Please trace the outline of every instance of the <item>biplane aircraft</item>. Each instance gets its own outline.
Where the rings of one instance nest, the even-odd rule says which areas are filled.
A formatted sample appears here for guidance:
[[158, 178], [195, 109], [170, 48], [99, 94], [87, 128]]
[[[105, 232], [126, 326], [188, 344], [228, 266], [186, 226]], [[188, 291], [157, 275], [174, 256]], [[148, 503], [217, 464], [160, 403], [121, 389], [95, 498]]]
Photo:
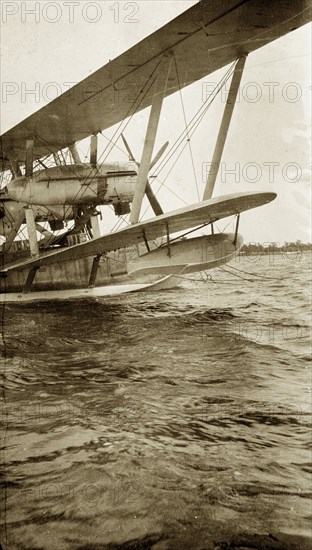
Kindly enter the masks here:
[[[154, 147], [163, 101], [170, 95], [228, 65], [231, 84], [216, 142], [212, 163], [219, 167], [246, 59], [253, 51], [310, 21], [310, 2], [303, 0], [201, 0], [195, 5], [75, 86], [21, 122], [1, 136], [1, 172], [9, 175], [7, 183], [0, 191], [0, 233], [3, 237], [0, 274], [2, 301], [21, 301], [78, 297], [101, 296], [140, 290], [170, 288], [179, 284], [186, 274], [215, 268], [229, 261], [238, 253], [243, 241], [238, 232], [240, 213], [268, 203], [276, 197], [275, 193], [263, 192], [237, 193], [213, 198], [217, 171], [209, 173], [202, 201], [178, 210], [164, 212], [149, 180], [149, 172], [167, 151], [167, 142], [155, 156]], [[146, 108], [150, 109], [141, 161], [136, 163], [122, 130], [115, 140], [122, 138], [132, 164], [102, 162], [98, 149], [98, 134]], [[127, 227], [101, 236], [98, 210], [106, 205], [113, 207], [117, 216], [129, 216]], [[214, 231], [214, 222], [230, 216], [237, 217], [234, 233], [218, 233]], [[146, 195], [154, 212], [154, 218], [140, 221], [143, 199]], [[78, 144], [86, 138], [90, 138], [90, 157], [87, 163], [81, 159]], [[129, 106], [127, 91], [134, 83], [138, 92]], [[207, 234], [189, 236], [193, 231], [207, 227]]]

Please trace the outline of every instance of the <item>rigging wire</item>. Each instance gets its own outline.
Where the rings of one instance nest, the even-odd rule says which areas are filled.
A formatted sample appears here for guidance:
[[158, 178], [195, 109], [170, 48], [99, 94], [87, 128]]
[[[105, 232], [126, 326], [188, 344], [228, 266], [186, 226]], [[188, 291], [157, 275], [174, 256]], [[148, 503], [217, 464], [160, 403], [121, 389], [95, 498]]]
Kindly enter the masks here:
[[[117, 142], [120, 137], [121, 133], [123, 133], [132, 119], [137, 110], [143, 101], [153, 85], [157, 77], [153, 78], [154, 75], [161, 61], [159, 60], [146, 82], [139, 92], [134, 100], [125, 116], [115, 131], [109, 143], [101, 154], [98, 160], [98, 163], [95, 174], [92, 175], [92, 170], [86, 178], [83, 185], [91, 186], [92, 181], [99, 171], [99, 168], [102, 167], [105, 161]], [[140, 97], [146, 87], [147, 87], [144, 94], [140, 100]], [[128, 121], [125, 124], [125, 118], [129, 117]], [[91, 180], [88, 184], [88, 179], [91, 175]], [[103, 157], [101, 164], [100, 164], [99, 160]], [[151, 82], [148, 88], [147, 86], [151, 80]], [[139, 103], [136, 105], [137, 101]], [[116, 140], [114, 141], [115, 136]], [[110, 143], [111, 147], [109, 148]], [[105, 156], [106, 150], [107, 152]]]
[[[163, 181], [159, 180], [159, 172], [161, 172], [168, 163], [178, 149], [182, 144], [185, 137], [184, 135], [187, 131], [187, 135], [189, 135], [189, 130], [187, 126], [179, 136], [166, 154], [157, 170], [158, 172], [156, 179], [160, 184], [159, 188], [155, 194], [157, 196], [160, 190], [163, 186], [170, 191], [186, 205], [188, 204], [182, 198], [167, 187], [164, 182], [166, 181], [183, 153], [187, 145], [187, 140], [184, 144], [181, 150], [171, 168], [170, 168]], [[208, 97], [205, 103], [211, 98], [212, 94], [216, 93], [201, 114], [200, 112], [203, 106], [197, 111], [191, 120], [190, 125], [195, 120], [191, 129], [193, 129], [192, 136], [203, 119], [212, 103], [228, 80], [234, 71], [236, 60], [225, 73], [225, 74]], [[143, 218], [150, 207], [148, 206], [141, 217], [141, 219]], [[198, 119], [195, 118], [199, 115]]]
[[226, 273], [239, 278], [242, 280], [248, 281], [251, 282], [257, 282], [253, 279], [245, 278], [238, 274], [234, 273], [233, 273], [222, 267], [219, 267], [220, 270]]
[[[191, 147], [190, 138], [194, 133], [200, 123], [214, 100], [224, 85], [231, 75], [232, 67], [234, 68], [235, 64], [234, 62], [211, 93], [205, 102], [187, 125], [186, 115], [181, 90], [181, 85], [175, 55], [174, 57], [176, 70], [181, 101], [185, 125], [185, 128], [171, 148], [165, 156], [158, 170], [159, 173], [164, 169], [173, 155], [182, 144], [186, 136], [186, 142], [169, 171], [162, 182], [157, 192], [158, 193], [163, 186], [178, 198], [187, 204], [181, 197], [165, 185], [165, 182], [188, 144], [189, 144], [193, 170], [195, 179], [198, 198], [200, 198], [193, 155]], [[132, 112], [130, 117], [122, 131], [126, 128], [140, 105], [153, 85], [157, 77], [153, 77], [160, 63], [160, 60], [156, 65], [147, 81], [139, 92], [133, 103], [128, 110], [126, 117]], [[99, 158], [104, 157], [102, 163], [98, 166], [102, 166], [109, 154], [116, 145], [120, 134], [114, 142], [115, 137], [124, 124], [125, 120], [123, 120], [118, 127], [111, 140], [107, 138], [109, 142]], [[89, 174], [85, 178], [84, 184], [89, 187], [100, 168], [96, 168], [96, 173], [92, 175], [93, 170], [91, 169]], [[41, 138], [37, 137], [51, 152], [54, 156], [54, 146]], [[70, 164], [70, 169], [79, 180], [79, 175], [74, 169], [74, 165]], [[140, 100], [139, 99], [144, 90], [151, 80], [151, 83]], [[71, 204], [64, 213], [65, 218], [71, 208]], [[115, 226], [123, 222], [128, 223], [123, 217]], [[63, 150], [61, 150], [63, 161], [66, 164]], [[132, 111], [138, 100], [139, 102], [133, 112]], [[87, 182], [91, 175], [90, 183]]]
[[234, 273], [225, 269], [226, 268], [219, 267], [220, 270], [237, 277], [243, 279], [241, 280], [246, 280], [252, 282], [260, 282], [256, 280], [258, 279], [251, 279], [242, 277], [242, 276], [238, 274], [241, 273], [245, 275], [251, 275], [255, 277], [257, 277], [261, 279], [272, 280], [278, 280], [278, 278], [274, 277], [270, 277], [258, 274], [245, 271], [234, 267], [235, 266], [227, 265], [228, 269], [232, 269], [238, 272], [239, 273]]
[[233, 73], [235, 67], [236, 59], [229, 68], [209, 95], [203, 105], [199, 108], [190, 121], [187, 128], [183, 130], [176, 140], [164, 156], [157, 170], [158, 174], [163, 171], [164, 167], [166, 166], [173, 155], [180, 146], [188, 132], [192, 136], [213, 102], [227, 81]]
[[255, 273], [250, 272], [238, 269], [231, 265], [228, 265], [228, 268], [230, 268], [234, 270], [245, 274], [250, 275], [264, 279], [273, 280], [279, 280], [279, 278], [275, 277], [271, 277], [262, 275]]
[[[200, 108], [189, 123], [190, 129], [188, 129], [190, 135], [193, 135], [195, 131], [203, 119], [207, 112], [210, 107], [225, 84], [232, 74], [229, 69], [226, 75], [222, 78], [220, 82], [214, 89], [211, 93], [209, 97], [210, 100], [201, 113], [202, 107]], [[185, 137], [185, 131], [183, 131], [166, 155], [161, 164], [158, 168], [158, 175], [168, 163], [170, 159], [176, 151], [181, 145]], [[171, 168], [164, 180], [165, 181], [172, 170]], [[170, 157], [167, 160], [166, 157]], [[212, 94], [214, 96], [211, 98]], [[173, 151], [172, 149], [175, 147]]]
[[184, 119], [185, 127], [187, 134], [187, 140], [189, 147], [190, 154], [192, 166], [194, 177], [196, 188], [198, 199], [200, 202], [200, 197], [198, 184], [194, 160], [193, 153], [191, 145], [191, 141], [188, 129], [188, 125], [187, 122], [185, 109], [181, 87], [180, 79], [178, 69], [176, 57], [175, 52], [173, 56], [174, 60], [177, 78], [179, 90], [179, 94], [181, 102], [182, 110]]
[[[120, 136], [118, 136], [115, 142], [113, 141], [115, 136], [116, 136], [123, 125], [125, 125], [123, 130], [119, 133], [122, 133], [128, 125], [132, 119], [135, 113], [143, 101], [153, 85], [156, 79], [156, 76], [153, 80], [153, 77], [160, 63], [160, 59], [153, 70], [148, 79], [137, 95], [130, 107], [125, 117], [126, 118], [130, 116], [129, 120], [125, 123], [125, 119], [122, 120], [110, 141], [111, 145], [110, 149], [108, 144], [100, 156], [98, 160], [100, 160], [104, 155], [101, 165], [99, 162], [94, 173], [94, 168], [91, 168], [89, 173], [85, 178], [83, 185], [88, 187], [89, 189], [92, 182], [96, 176], [99, 172], [99, 168], [103, 165], [107, 157], [112, 150]], [[52, 155], [54, 154], [53, 147], [45, 140], [39, 138], [40, 142], [45, 142], [45, 144], [50, 151]], [[68, 165], [75, 176], [79, 179], [79, 174], [77, 174], [73, 168], [76, 165]], [[71, 204], [64, 213], [65, 218], [70, 210]], [[142, 98], [140, 100], [140, 97], [146, 87], [147, 88]], [[79, 190], [74, 198], [78, 196], [81, 190]], [[97, 196], [95, 190], [93, 190], [95, 196]], [[152, 80], [151, 84], [147, 87], [150, 81]], [[105, 154], [108, 148], [108, 151], [106, 155]]]
[[[160, 186], [155, 194], [157, 196], [160, 190], [163, 186], [168, 189], [169, 189], [164, 183], [167, 179], [183, 153], [187, 145], [187, 140], [184, 144], [175, 161], [164, 178], [164, 181], [159, 180], [159, 174], [165, 167], [181, 145], [182, 145], [186, 135], [190, 135], [192, 136], [205, 116], [208, 110], [220, 92], [223, 87], [232, 75], [234, 71], [237, 60], [235, 60], [209, 95], [204, 104], [200, 107], [191, 120], [187, 128], [183, 130], [179, 137], [178, 137], [164, 157], [157, 170], [158, 174], [156, 179], [160, 184]], [[182, 202], [187, 205], [186, 201], [173, 192]], [[143, 218], [149, 207], [149, 205], [142, 215]]]

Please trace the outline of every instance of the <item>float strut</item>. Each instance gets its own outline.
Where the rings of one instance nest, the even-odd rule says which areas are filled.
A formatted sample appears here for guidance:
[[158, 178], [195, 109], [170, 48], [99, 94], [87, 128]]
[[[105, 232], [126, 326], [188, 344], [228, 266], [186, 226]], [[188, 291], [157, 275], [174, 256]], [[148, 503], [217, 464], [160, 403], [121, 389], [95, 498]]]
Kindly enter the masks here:
[[144, 242], [146, 246], [148, 252], [150, 252], [150, 248], [146, 235], [145, 230], [143, 230], [143, 236]]
[[166, 223], [166, 229], [167, 245], [168, 250], [167, 254], [170, 258], [171, 256], [171, 247], [170, 238], [169, 225], [170, 224]]
[[93, 260], [91, 271], [89, 279], [88, 287], [91, 288], [95, 286], [95, 284], [99, 267], [101, 258], [103, 256], [100, 254], [96, 256], [95, 256]]
[[238, 214], [236, 223], [235, 232], [234, 240], [233, 242], [234, 246], [236, 246], [238, 233], [238, 230], [240, 218], [240, 214]]
[[30, 292], [31, 287], [37, 272], [39, 268], [39, 266], [37, 266], [32, 268], [31, 268], [28, 274], [25, 285], [23, 291], [24, 293]]

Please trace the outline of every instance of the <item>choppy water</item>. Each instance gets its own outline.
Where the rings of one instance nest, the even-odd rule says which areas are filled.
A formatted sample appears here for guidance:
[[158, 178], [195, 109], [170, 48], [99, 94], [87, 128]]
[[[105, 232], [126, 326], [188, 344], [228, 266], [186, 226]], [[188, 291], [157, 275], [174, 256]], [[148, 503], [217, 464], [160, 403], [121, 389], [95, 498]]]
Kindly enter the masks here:
[[3, 549], [61, 550], [66, 549], [227, 549], [231, 548], [306, 549], [311, 541], [311, 381], [309, 365], [309, 295], [310, 255], [240, 258], [231, 264], [236, 268], [259, 274], [263, 278], [244, 275], [245, 280], [217, 270], [212, 274], [217, 283], [184, 283], [184, 287], [169, 292], [127, 295], [96, 301], [27, 305], [5, 305], [2, 311], [2, 375], [3, 397], [2, 421], [4, 430], [2, 493]]

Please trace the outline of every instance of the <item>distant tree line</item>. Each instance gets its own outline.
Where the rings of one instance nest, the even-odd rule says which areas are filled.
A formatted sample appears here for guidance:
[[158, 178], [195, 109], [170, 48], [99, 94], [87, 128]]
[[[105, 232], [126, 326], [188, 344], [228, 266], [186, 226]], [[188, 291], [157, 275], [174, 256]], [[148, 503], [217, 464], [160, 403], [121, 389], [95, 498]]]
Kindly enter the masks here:
[[312, 251], [312, 243], [304, 243], [299, 240], [295, 242], [285, 242], [281, 244], [277, 242], [271, 242], [259, 243], [261, 242], [243, 244], [240, 250], [240, 254], [245, 255], [254, 255], [258, 254], [265, 255], [270, 255], [273, 253], [290, 253], [292, 252], [297, 253], [305, 251]]

